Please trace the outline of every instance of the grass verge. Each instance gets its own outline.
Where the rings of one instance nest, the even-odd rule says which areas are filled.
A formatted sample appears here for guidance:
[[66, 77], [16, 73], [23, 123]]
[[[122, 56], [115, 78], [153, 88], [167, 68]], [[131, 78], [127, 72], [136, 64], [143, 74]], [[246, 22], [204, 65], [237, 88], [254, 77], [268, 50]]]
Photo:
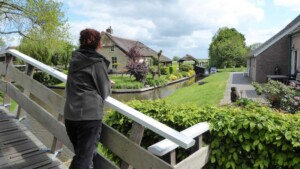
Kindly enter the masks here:
[[196, 83], [190, 86], [182, 88], [176, 91], [176, 92], [169, 96], [165, 98], [166, 102], [168, 102], [172, 104], [195, 104], [198, 106], [214, 105], [218, 105], [220, 101], [224, 96], [224, 95], [226, 88], [227, 81], [229, 77], [230, 72], [218, 72], [220, 73], [213, 74], [200, 81], [204, 83], [205, 84], [200, 85]]

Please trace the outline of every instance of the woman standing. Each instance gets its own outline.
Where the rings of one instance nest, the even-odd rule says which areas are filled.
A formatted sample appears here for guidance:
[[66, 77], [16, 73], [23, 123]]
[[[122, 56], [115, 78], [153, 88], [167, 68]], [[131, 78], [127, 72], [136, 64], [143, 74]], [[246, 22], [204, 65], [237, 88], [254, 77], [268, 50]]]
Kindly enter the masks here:
[[101, 34], [97, 31], [93, 29], [85, 29], [80, 32], [80, 48], [73, 53], [68, 73], [66, 88], [66, 100], [64, 112], [65, 124], [67, 133], [73, 145], [75, 154], [71, 163], [70, 169], [88, 169], [93, 168], [93, 156], [97, 149], [97, 146], [100, 136], [103, 113], [104, 100], [110, 93], [111, 83], [108, 77], [107, 70], [109, 63], [104, 57], [97, 52], [101, 47]]

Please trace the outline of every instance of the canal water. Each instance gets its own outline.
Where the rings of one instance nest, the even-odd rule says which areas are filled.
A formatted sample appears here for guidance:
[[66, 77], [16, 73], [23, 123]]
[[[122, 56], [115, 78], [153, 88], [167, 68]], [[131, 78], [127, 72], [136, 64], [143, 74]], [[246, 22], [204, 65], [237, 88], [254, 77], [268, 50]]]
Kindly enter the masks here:
[[[144, 92], [138, 93], [114, 93], [110, 96], [122, 102], [127, 102], [131, 100], [151, 100], [164, 98], [170, 95], [176, 91], [178, 89], [193, 84], [197, 81], [201, 79], [201, 77], [194, 77], [184, 81], [180, 82], [152, 90]], [[48, 147], [50, 148], [53, 140], [53, 136], [40, 124], [36, 121], [29, 115], [27, 115], [27, 118], [21, 122], [32, 132], [32, 133]], [[59, 155], [59, 159], [64, 162], [65, 161], [71, 158], [72, 158], [73, 154], [68, 148], [64, 147], [63, 146], [63, 151], [64, 152]], [[45, 104], [38, 99], [33, 96], [30, 97], [37, 102], [40, 105], [49, 110], [49, 108], [45, 107]], [[64, 90], [62, 89], [52, 89], [59, 94], [64, 94]], [[58, 115], [59, 114], [51, 114], [57, 119]]]
[[131, 100], [150, 100], [161, 99], [166, 97], [170, 95], [180, 88], [188, 86], [192, 84], [201, 79], [203, 78], [199, 76], [200, 77], [193, 77], [185, 81], [182, 81], [177, 83], [162, 87], [151, 90], [145, 92], [137, 93], [114, 93], [110, 96], [118, 100], [123, 102], [127, 102]]

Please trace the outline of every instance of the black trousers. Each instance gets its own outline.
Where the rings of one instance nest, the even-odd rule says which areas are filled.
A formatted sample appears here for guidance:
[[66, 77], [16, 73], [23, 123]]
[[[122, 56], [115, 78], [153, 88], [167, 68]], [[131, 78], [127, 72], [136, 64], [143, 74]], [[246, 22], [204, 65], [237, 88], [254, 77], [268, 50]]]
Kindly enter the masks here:
[[70, 166], [70, 169], [89, 169], [93, 168], [93, 158], [97, 152], [97, 146], [100, 138], [101, 126], [101, 120], [83, 121], [75, 121], [65, 120], [65, 124], [67, 133], [73, 145], [75, 153], [75, 156], [74, 156]]

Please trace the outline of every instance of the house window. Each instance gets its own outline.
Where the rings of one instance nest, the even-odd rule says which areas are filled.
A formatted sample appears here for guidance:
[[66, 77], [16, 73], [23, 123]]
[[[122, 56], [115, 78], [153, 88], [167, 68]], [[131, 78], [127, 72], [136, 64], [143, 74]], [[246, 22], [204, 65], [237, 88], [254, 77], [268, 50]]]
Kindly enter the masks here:
[[112, 68], [117, 69], [117, 57], [112, 57]]
[[111, 51], [114, 51], [114, 46], [111, 46]]

